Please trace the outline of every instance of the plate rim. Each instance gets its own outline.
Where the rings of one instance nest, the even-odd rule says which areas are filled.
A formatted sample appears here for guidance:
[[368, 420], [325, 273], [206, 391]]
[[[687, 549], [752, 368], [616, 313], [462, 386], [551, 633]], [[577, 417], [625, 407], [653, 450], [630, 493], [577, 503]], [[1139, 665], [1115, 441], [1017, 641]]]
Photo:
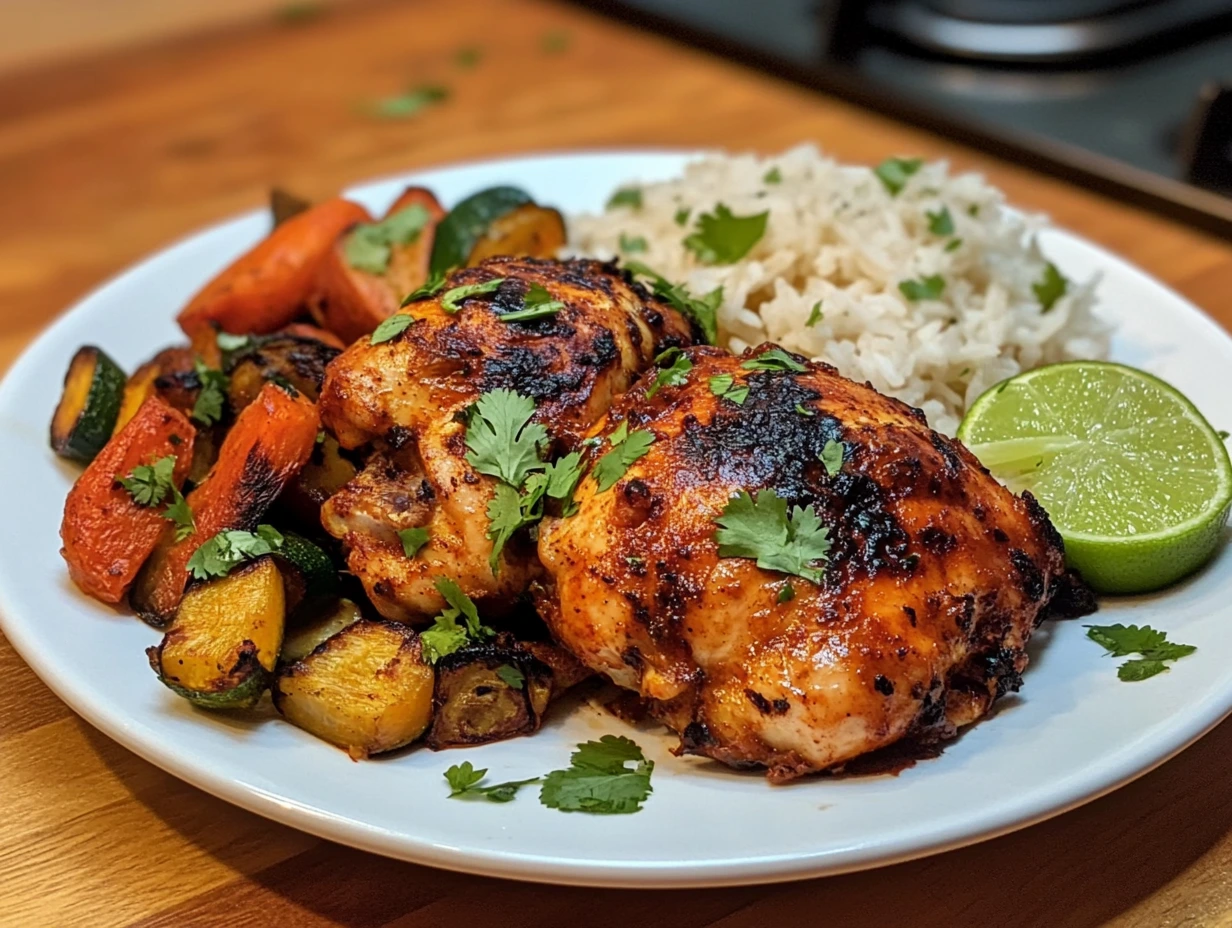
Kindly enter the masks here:
[[[767, 884], [838, 874], [899, 863], [986, 841], [1052, 818], [1105, 795], [1161, 766], [1210, 731], [1232, 712], [1232, 676], [1223, 687], [1190, 704], [1184, 718], [1189, 721], [1082, 768], [1055, 800], [1024, 810], [1010, 803], [976, 829], [956, 824], [934, 830], [927, 839], [910, 833], [848, 849], [841, 860], [833, 860], [834, 851], [696, 861], [580, 861], [519, 851], [465, 850], [381, 828], [328, 810], [294, 801], [202, 766], [162, 742], [149, 724], [84, 697], [67, 676], [58, 672], [53, 655], [42, 651], [26, 630], [29, 623], [12, 618], [18, 613], [7, 585], [0, 585], [0, 629], [30, 668], [72, 711], [122, 746], [175, 777], [236, 806], [323, 839], [416, 864], [473, 874], [549, 884], [622, 888], [673, 888]], [[0, 409], [8, 405], [8, 394], [35, 364], [41, 351], [93, 303], [177, 250], [195, 246], [200, 239], [259, 217], [264, 211], [254, 208], [195, 229], [133, 262], [81, 296], [40, 329], [6, 371], [0, 385]], [[420, 177], [431, 172], [467, 168], [517, 167], [527, 163], [618, 157], [641, 159], [668, 156], [685, 162], [717, 150], [712, 148], [598, 147], [522, 153], [506, 157], [485, 157], [420, 166], [347, 185], [345, 193]], [[1146, 286], [1169, 295], [1213, 337], [1232, 343], [1232, 337], [1198, 306], [1158, 279], [1100, 245], [1063, 228], [1048, 226], [1043, 236], [1058, 236]]]

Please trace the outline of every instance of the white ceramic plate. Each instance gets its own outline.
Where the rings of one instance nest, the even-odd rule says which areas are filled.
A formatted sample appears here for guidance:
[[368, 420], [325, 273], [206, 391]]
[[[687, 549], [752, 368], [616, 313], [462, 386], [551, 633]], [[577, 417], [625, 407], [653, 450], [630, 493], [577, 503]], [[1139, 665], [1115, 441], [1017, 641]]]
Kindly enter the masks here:
[[[1150, 623], [1199, 648], [1170, 672], [1140, 684], [1120, 683], [1111, 662], [1075, 622], [1049, 623], [1034, 638], [1024, 690], [941, 754], [894, 777], [810, 779], [780, 788], [700, 759], [671, 756], [672, 739], [654, 730], [630, 732], [625, 724], [588, 705], [555, 716], [543, 732], [531, 738], [440, 754], [421, 749], [362, 764], [272, 716], [251, 721], [194, 711], [154, 680], [142, 651], [159, 637], [141, 622], [86, 599], [71, 585], [57, 551], [62, 502], [77, 470], [54, 457], [47, 447], [48, 424], [70, 355], [83, 342], [99, 343], [127, 370], [179, 336], [172, 317], [190, 293], [267, 231], [265, 214], [254, 213], [207, 230], [152, 257], [83, 300], [34, 342], [0, 386], [0, 485], [9, 486], [7, 528], [0, 536], [0, 610], [6, 635], [43, 680], [74, 709], [108, 735], [160, 767], [230, 802], [323, 837], [417, 863], [518, 879], [611, 886], [699, 886], [786, 880], [886, 864], [992, 837], [1070, 809], [1143, 774], [1203, 735], [1232, 709], [1232, 553], [1225, 551], [1200, 575], [1161, 596], [1103, 603], [1101, 622]], [[1232, 427], [1232, 398], [1221, 375], [1232, 368], [1232, 341], [1192, 305], [1115, 257], [1068, 233], [1046, 232], [1044, 250], [1073, 279], [1102, 273], [1101, 311], [1120, 325], [1114, 356], [1174, 382], [1220, 427]], [[639, 814], [610, 817], [560, 813], [540, 805], [532, 788], [507, 805], [447, 800], [443, 769], [466, 758], [503, 779], [526, 778], [566, 765], [573, 744], [605, 733], [630, 733], [656, 762], [653, 795]], [[447, 204], [480, 187], [510, 182], [567, 211], [599, 208], [610, 189], [630, 178], [657, 179], [673, 175], [687, 158], [681, 154], [599, 153], [536, 157], [463, 165], [364, 185], [351, 194], [379, 211], [409, 182], [430, 186]]]

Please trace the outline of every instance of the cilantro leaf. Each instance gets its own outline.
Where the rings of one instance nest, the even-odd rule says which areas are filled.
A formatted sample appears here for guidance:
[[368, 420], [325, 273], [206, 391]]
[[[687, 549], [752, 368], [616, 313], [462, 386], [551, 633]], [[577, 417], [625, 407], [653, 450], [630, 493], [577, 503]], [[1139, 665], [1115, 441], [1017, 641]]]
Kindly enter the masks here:
[[677, 209], [674, 215], [674, 221], [677, 225], [682, 227], [686, 225], [691, 213], [691, 208], [686, 207], [682, 207]]
[[468, 760], [447, 769], [444, 774], [451, 790], [448, 798], [479, 799], [501, 803], [512, 801], [519, 788], [539, 781], [538, 777], [487, 786], [477, 785], [487, 776], [487, 768], [476, 770]]
[[748, 396], [749, 389], [747, 385], [736, 383], [733, 375], [726, 374], [714, 376], [709, 379], [709, 388], [714, 395], [722, 399], [726, 399], [737, 405], [743, 405]]
[[188, 562], [187, 567], [194, 579], [202, 580], [226, 576], [235, 567], [243, 562], [273, 553], [282, 547], [284, 536], [270, 525], [260, 524], [255, 533], [242, 530], [224, 530], [206, 541], [195, 551]]
[[828, 440], [823, 447], [819, 457], [828, 475], [832, 477], [838, 474], [842, 467], [844, 459], [845, 446], [843, 442]]
[[678, 348], [669, 348], [655, 358], [656, 366], [671, 361], [670, 365], [665, 368], [660, 366], [654, 381], [648, 389], [645, 398], [650, 399], [664, 386], [681, 386], [686, 382], [688, 373], [693, 367], [692, 361]]
[[952, 235], [954, 231], [953, 218], [947, 206], [943, 206], [941, 210], [935, 213], [931, 211], [926, 211], [926, 215], [929, 221], [929, 229], [932, 234], [942, 237]]
[[496, 477], [518, 490], [530, 472], [541, 468], [540, 452], [549, 438], [543, 425], [531, 421], [535, 411], [534, 401], [529, 397], [503, 388], [483, 393], [476, 404], [466, 431], [467, 459], [479, 472]]
[[1068, 290], [1069, 281], [1063, 276], [1052, 262], [1048, 262], [1043, 275], [1039, 281], [1032, 285], [1032, 289], [1042, 308], [1041, 312], [1046, 313], [1052, 309], [1056, 303]]
[[194, 369], [201, 384], [200, 389], [190, 417], [203, 425], [210, 426], [221, 420], [229, 382], [227, 375], [220, 370], [208, 367], [199, 358], [194, 363]]
[[397, 313], [382, 321], [373, 332], [370, 337], [370, 344], [375, 345], [390, 341], [403, 332], [416, 322], [416, 318], [406, 313]]
[[762, 179], [765, 184], [778, 184], [782, 182], [782, 177], [780, 169], [777, 166], [773, 167], [764, 174]]
[[647, 250], [648, 246], [648, 242], [644, 236], [629, 236], [622, 232], [619, 237], [619, 249], [623, 252], [628, 253], [643, 252]]
[[116, 482], [128, 491], [136, 505], [147, 507], [160, 504], [174, 488], [173, 475], [176, 459], [175, 455], [168, 455], [148, 465], [137, 465], [127, 477], [116, 476]]
[[642, 190], [636, 187], [620, 188], [612, 194], [606, 204], [605, 209], [609, 210], [619, 207], [629, 207], [635, 210], [641, 210], [643, 203]]
[[253, 345], [255, 339], [250, 335], [237, 335], [221, 331], [216, 334], [216, 343], [219, 349], [225, 353], [232, 353], [247, 349]]
[[793, 600], [795, 596], [795, 590], [790, 581], [786, 581], [776, 597], [776, 603], [781, 605]]
[[446, 87], [438, 85], [424, 85], [402, 94], [386, 97], [378, 100], [372, 110], [374, 115], [387, 119], [398, 119], [414, 116], [430, 106], [448, 99], [449, 91]]
[[885, 160], [874, 169], [874, 173], [892, 196], [897, 196], [906, 185], [910, 177], [916, 173], [923, 165], [923, 159], [917, 158], [901, 158], [893, 157]]
[[487, 536], [493, 541], [493, 547], [489, 557], [489, 566], [494, 575], [498, 574], [500, 557], [504, 547], [517, 530], [535, 520], [527, 518], [524, 504], [527, 500], [513, 487], [505, 483], [498, 483], [495, 488], [493, 498], [489, 501], [486, 511], [489, 521]]
[[445, 291], [441, 299], [441, 308], [446, 312], [452, 314], [459, 312], [461, 301], [475, 296], [492, 293], [497, 290], [506, 278], [498, 277], [480, 283], [455, 287]]
[[[451, 578], [437, 577], [435, 587], [448, 605], [435, 617], [433, 626], [421, 632], [420, 637], [424, 659], [431, 664], [473, 642], [491, 639], [496, 633], [489, 627], [481, 623], [475, 604]], [[458, 619], [463, 619], [463, 624], [459, 624]]]
[[541, 285], [533, 282], [528, 289], [523, 301], [523, 309], [502, 314], [499, 318], [504, 322], [523, 321], [546, 317], [553, 315], [565, 308], [565, 304], [561, 301], [553, 299], [550, 293]]
[[562, 517], [568, 517], [576, 511], [577, 506], [573, 501], [574, 493], [583, 475], [581, 463], [581, 453], [575, 451], [568, 454], [548, 466], [545, 471], [546, 485], [545, 490], [547, 497], [562, 502], [561, 513]]
[[407, 295], [402, 301], [400, 305], [404, 307], [415, 301], [431, 297], [443, 289], [446, 281], [446, 272], [438, 270], [432, 273], [426, 282]]
[[943, 250], [948, 253], [953, 252], [962, 246], [963, 242], [962, 238], [955, 238], [948, 242]]
[[684, 247], [694, 252], [700, 262], [707, 264], [732, 264], [744, 257], [764, 235], [769, 215], [768, 211], [748, 216], [735, 216], [726, 205], [718, 203], [713, 213], [702, 213], [696, 218], [696, 230], [683, 240]]
[[554, 30], [545, 34], [542, 38], [540, 43], [542, 51], [547, 54], [558, 54], [564, 52], [568, 48], [571, 41], [570, 34], [562, 30]]
[[826, 560], [831, 544], [828, 538], [828, 529], [822, 526], [818, 516], [812, 507], [795, 507], [789, 519], [786, 502], [769, 489], [761, 489], [754, 500], [745, 490], [731, 498], [720, 517], [715, 520], [720, 527], [716, 533], [720, 557], [753, 557], [759, 567], [801, 577], [814, 583], [821, 583], [822, 569], [809, 566], [813, 561]]
[[697, 325], [702, 332], [708, 344], [714, 344], [718, 334], [718, 323], [717, 314], [723, 298], [723, 290], [721, 286], [700, 298], [691, 296], [684, 284], [674, 284], [641, 262], [631, 261], [625, 263], [625, 267], [633, 274], [650, 278], [654, 294], [667, 302]]
[[1122, 663], [1118, 669], [1118, 679], [1127, 682], [1135, 682], [1147, 679], [1170, 669], [1166, 663], [1180, 659], [1196, 651], [1196, 646], [1167, 642], [1167, 633], [1145, 626], [1118, 624], [1105, 626], [1087, 626], [1087, 636], [1107, 650], [1110, 656], [1115, 657], [1138, 654], [1140, 658]]
[[609, 441], [612, 447], [619, 445], [625, 441], [628, 437], [629, 431], [629, 424], [627, 419], [623, 419], [609, 437]]
[[483, 53], [482, 49], [474, 46], [469, 46], [458, 49], [454, 56], [454, 62], [459, 68], [468, 69], [474, 68], [481, 60]]
[[905, 280], [900, 282], [898, 286], [899, 290], [908, 301], [914, 302], [924, 300], [938, 300], [945, 289], [945, 279], [939, 275], [931, 275], [917, 280]]
[[504, 664], [497, 668], [496, 674], [500, 679], [513, 689], [523, 689], [525, 682], [525, 677], [521, 670], [510, 664]]
[[650, 779], [655, 764], [645, 758], [640, 748], [628, 738], [606, 735], [598, 741], [591, 741], [578, 745], [578, 750], [572, 755], [570, 768], [551, 772], [544, 778], [539, 798], [543, 805], [567, 812], [577, 811], [595, 814], [627, 814], [639, 811], [652, 791]]
[[805, 323], [806, 327], [813, 327], [824, 318], [822, 307], [822, 301], [819, 300], [813, 304], [808, 317]]
[[616, 445], [598, 460], [592, 472], [597, 485], [597, 492], [604, 492], [623, 477], [631, 465], [646, 454], [656, 439], [652, 432], [642, 430], [629, 433], [627, 438]]
[[795, 359], [781, 348], [777, 347], [770, 349], [754, 358], [745, 361], [740, 365], [743, 369], [754, 371], [804, 372], [806, 367]]
[[430, 530], [425, 527], [413, 527], [398, 531], [397, 534], [401, 542], [405, 556], [409, 558], [414, 558], [422, 547], [427, 544], [430, 538]]
[[797, 403], [794, 408], [794, 411], [803, 416], [808, 417], [812, 417], [816, 415], [815, 410], [806, 407], [801, 403]]
[[172, 500], [162, 513], [163, 517], [173, 522], [176, 526], [175, 541], [182, 541], [193, 534], [196, 530], [194, 515], [185, 498], [177, 487], [171, 486]]
[[381, 276], [387, 271], [394, 246], [406, 245], [415, 241], [431, 218], [426, 208], [416, 203], [402, 209], [385, 219], [374, 223], [360, 223], [348, 235], [343, 246], [343, 257], [352, 268]]

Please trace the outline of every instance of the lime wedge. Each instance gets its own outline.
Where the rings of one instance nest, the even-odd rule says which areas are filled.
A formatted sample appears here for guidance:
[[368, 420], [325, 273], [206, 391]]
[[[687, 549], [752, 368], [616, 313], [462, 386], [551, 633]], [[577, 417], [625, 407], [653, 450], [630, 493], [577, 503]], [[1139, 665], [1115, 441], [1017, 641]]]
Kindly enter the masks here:
[[1015, 492], [1029, 490], [1042, 504], [1065, 540], [1067, 559], [1097, 592], [1138, 593], [1165, 587], [1198, 569], [1220, 546], [1232, 496], [1232, 465], [1222, 439], [1187, 398], [1168, 384], [1142, 371], [1114, 363], [1075, 361], [1039, 368], [1002, 382], [977, 398], [958, 429], [958, 436], [989, 470]]

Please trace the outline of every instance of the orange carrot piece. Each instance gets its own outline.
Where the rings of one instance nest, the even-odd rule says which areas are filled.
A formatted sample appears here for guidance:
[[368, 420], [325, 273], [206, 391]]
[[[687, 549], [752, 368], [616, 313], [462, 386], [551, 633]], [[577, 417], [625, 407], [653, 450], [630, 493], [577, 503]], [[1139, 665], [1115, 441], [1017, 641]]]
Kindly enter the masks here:
[[345, 199], [335, 198], [317, 205], [287, 220], [273, 230], [268, 237], [233, 263], [195, 295], [177, 317], [180, 327], [192, 338], [215, 323], [222, 331], [239, 334], [272, 332], [291, 322], [304, 311], [305, 304], [311, 293], [320, 263], [344, 230], [371, 217], [365, 208]]
[[195, 432], [187, 417], [160, 398], [152, 395], [88, 465], [67, 496], [61, 529], [62, 555], [68, 564], [71, 578], [83, 592], [109, 604], [119, 602], [156, 546], [165, 529], [174, 527], [161, 515], [171, 498], [156, 506], [138, 506], [129, 492], [117, 483], [117, 477], [127, 477], [137, 465], [151, 464], [171, 454], [176, 458], [172, 481], [178, 489], [183, 483], [192, 461]]

